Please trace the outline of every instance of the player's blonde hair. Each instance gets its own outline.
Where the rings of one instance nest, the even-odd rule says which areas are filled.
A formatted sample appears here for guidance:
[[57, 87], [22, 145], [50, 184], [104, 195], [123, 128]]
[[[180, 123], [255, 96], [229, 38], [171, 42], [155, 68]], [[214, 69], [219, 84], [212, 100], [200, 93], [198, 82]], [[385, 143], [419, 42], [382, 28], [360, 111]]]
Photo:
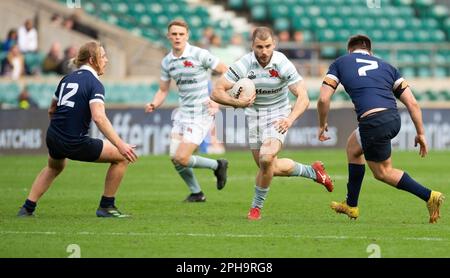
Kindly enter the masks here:
[[186, 28], [187, 32], [189, 32], [189, 26], [184, 20], [180, 19], [174, 19], [176, 20], [172, 20], [169, 24], [167, 28], [168, 32], [172, 26], [180, 26]]
[[257, 27], [253, 32], [252, 38], [252, 42], [255, 42], [256, 37], [257, 38], [264, 41], [270, 38], [274, 39], [274, 35], [272, 29], [263, 26], [261, 27]]
[[[101, 56], [101, 50], [102, 46], [99, 42], [93, 41], [91, 41], [81, 46], [78, 52], [76, 57], [72, 60], [72, 63], [78, 68], [82, 66], [83, 65], [91, 63], [94, 68], [95, 70], [99, 70], [98, 61], [100, 60]], [[90, 61], [91, 57], [92, 58], [92, 62]]]

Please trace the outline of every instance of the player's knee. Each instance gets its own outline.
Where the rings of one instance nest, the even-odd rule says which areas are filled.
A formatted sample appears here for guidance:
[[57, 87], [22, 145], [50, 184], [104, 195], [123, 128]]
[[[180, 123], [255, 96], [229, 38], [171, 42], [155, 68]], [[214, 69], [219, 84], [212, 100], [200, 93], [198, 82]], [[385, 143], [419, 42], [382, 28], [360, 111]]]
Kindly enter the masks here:
[[173, 164], [178, 165], [184, 166], [184, 167], [188, 166], [190, 156], [186, 156], [175, 154], [171, 159], [173, 163]]
[[350, 160], [355, 158], [355, 155], [353, 150], [348, 148], [347, 148], [346, 152], [347, 154], [347, 158]]
[[116, 162], [118, 163], [117, 164], [121, 165], [125, 167], [127, 167], [130, 162], [125, 158], [121, 160]]
[[180, 141], [175, 139], [172, 139], [170, 143], [169, 152], [170, 157], [173, 161], [173, 157], [174, 158], [180, 143]]
[[378, 180], [381, 181], [385, 181], [387, 179], [388, 175], [387, 171], [383, 170], [378, 170], [380, 171], [373, 172], [374, 177]]
[[274, 161], [274, 156], [270, 154], [264, 154], [259, 156], [259, 163], [261, 168], [266, 168], [272, 166], [272, 165]]
[[280, 168], [277, 164], [276, 162], [274, 165], [274, 170], [273, 168], [274, 174], [274, 175], [279, 176], [289, 176], [293, 171], [292, 169], [286, 168]]
[[171, 159], [172, 164], [176, 166], [177, 164], [175, 158], [176, 157], [171, 155], [170, 157], [170, 161]]
[[170, 159], [173, 164], [176, 164], [175, 158], [175, 154], [169, 154]]
[[347, 146], [346, 150], [347, 156], [348, 159], [351, 160], [359, 159], [362, 155], [361, 149], [359, 147], [355, 146]]
[[129, 164], [129, 162], [126, 157], [119, 153], [110, 158], [109, 162], [113, 164], [120, 164], [125, 166]]
[[59, 175], [64, 169], [65, 167], [65, 163], [62, 163], [58, 164], [51, 164], [47, 167], [51, 170], [52, 170], [55, 176]]
[[176, 151], [172, 151], [172, 148], [169, 153], [169, 156], [172, 161], [173, 163], [176, 157]]

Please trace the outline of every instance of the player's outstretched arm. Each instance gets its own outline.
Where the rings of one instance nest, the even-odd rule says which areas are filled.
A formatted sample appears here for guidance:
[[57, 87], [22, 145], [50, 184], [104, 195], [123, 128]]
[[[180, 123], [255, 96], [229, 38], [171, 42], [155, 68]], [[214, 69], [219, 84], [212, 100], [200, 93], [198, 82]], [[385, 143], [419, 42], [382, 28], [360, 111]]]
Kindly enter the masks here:
[[427, 154], [428, 150], [425, 135], [425, 131], [423, 126], [422, 115], [421, 109], [410, 88], [406, 86], [406, 88], [400, 96], [400, 100], [406, 107], [416, 128], [415, 146], [419, 145], [420, 149], [419, 148], [419, 153], [423, 158]]
[[236, 108], [242, 108], [247, 107], [254, 102], [255, 96], [251, 98], [234, 98], [229, 95], [226, 91], [232, 88], [234, 84], [229, 81], [223, 76], [219, 78], [215, 85], [212, 93], [210, 98], [214, 101], [220, 104], [225, 105], [232, 106]]
[[327, 122], [328, 114], [330, 107], [331, 98], [335, 90], [331, 87], [327, 85], [323, 84], [322, 85], [320, 89], [320, 95], [317, 104], [319, 122], [319, 126], [318, 137], [319, 141], [325, 141], [331, 138], [324, 133], [329, 130], [328, 129], [328, 124]]
[[98, 102], [94, 102], [90, 104], [91, 115], [93, 120], [99, 129], [103, 134], [119, 151], [128, 161], [133, 162], [137, 161], [137, 156], [134, 150], [135, 146], [130, 145], [124, 142], [118, 135], [113, 128], [112, 124], [107, 117], [105, 111], [105, 107], [103, 103]]
[[150, 113], [157, 109], [158, 107], [162, 105], [166, 98], [169, 92], [170, 80], [166, 81], [162, 80], [160, 80], [159, 87], [159, 89], [151, 102], [146, 104], [145, 111], [146, 113]]

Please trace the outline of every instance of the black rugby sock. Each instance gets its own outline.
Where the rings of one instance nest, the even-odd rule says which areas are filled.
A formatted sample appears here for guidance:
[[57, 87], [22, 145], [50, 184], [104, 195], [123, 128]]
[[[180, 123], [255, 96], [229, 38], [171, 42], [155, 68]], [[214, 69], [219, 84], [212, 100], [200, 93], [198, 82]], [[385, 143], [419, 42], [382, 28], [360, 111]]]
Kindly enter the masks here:
[[358, 200], [361, 187], [365, 172], [365, 166], [363, 163], [362, 165], [358, 164], [353, 164], [349, 163], [348, 166], [348, 172], [347, 195], [347, 199], [346, 201], [349, 206], [353, 207], [357, 207], [358, 203]]
[[418, 183], [413, 179], [405, 172], [397, 185], [398, 189], [406, 191], [412, 193], [426, 202], [429, 200], [431, 194], [431, 190], [425, 187]]

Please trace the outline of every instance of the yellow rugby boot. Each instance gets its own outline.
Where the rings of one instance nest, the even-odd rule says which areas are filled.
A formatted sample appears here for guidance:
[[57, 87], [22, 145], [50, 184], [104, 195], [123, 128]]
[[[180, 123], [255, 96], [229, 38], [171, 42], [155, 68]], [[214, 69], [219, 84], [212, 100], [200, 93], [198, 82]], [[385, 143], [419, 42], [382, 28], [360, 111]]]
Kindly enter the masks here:
[[341, 213], [345, 214], [351, 219], [356, 219], [359, 215], [359, 211], [358, 207], [351, 207], [348, 205], [347, 205], [346, 201], [340, 202], [335, 202], [333, 201], [330, 206], [336, 213]]
[[440, 207], [445, 199], [444, 195], [440, 192], [434, 191], [432, 191], [429, 199], [427, 202], [427, 206], [429, 213], [429, 223], [437, 223], [437, 221], [440, 217]]

